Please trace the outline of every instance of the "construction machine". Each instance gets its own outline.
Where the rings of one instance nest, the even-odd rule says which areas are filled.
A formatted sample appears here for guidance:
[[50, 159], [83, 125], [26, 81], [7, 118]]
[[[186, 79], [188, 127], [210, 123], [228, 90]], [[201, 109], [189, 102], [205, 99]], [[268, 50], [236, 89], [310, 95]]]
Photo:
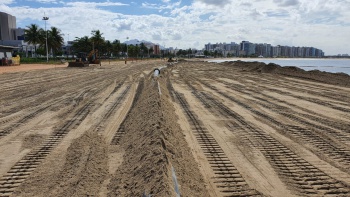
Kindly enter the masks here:
[[97, 50], [93, 50], [87, 55], [86, 53], [82, 52], [77, 53], [77, 57], [75, 61], [73, 62], [69, 62], [68, 67], [85, 67], [90, 65], [88, 64], [100, 64], [100, 60], [98, 58], [98, 50], [96, 49]]
[[88, 58], [89, 63], [92, 64], [100, 64], [100, 62], [98, 54], [98, 50], [96, 49], [94, 50], [93, 50], [89, 53]]

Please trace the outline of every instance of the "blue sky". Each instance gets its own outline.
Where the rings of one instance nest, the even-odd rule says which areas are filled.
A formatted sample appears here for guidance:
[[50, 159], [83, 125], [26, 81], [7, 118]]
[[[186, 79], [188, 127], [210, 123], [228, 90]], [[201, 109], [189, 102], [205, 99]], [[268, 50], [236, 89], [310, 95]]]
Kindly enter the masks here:
[[112, 41], [117, 39], [123, 42], [126, 38], [150, 41], [168, 47], [203, 49], [205, 43], [230, 42], [240, 42], [245, 39], [255, 43], [269, 43], [273, 45], [306, 46], [313, 46], [324, 50], [327, 55], [345, 53], [350, 54], [350, 0], [329, 0], [325, 1], [317, 0], [149, 0], [145, 1], [105, 0], [100, 1], [94, 0], [85, 1], [75, 0], [0, 0], [0, 10], [17, 17], [17, 27], [24, 28], [33, 22], [44, 28], [44, 22], [42, 18], [45, 14], [50, 18], [47, 22], [47, 27], [55, 26], [61, 30], [66, 40], [72, 40], [76, 37], [89, 36], [92, 30], [100, 30], [105, 38]]

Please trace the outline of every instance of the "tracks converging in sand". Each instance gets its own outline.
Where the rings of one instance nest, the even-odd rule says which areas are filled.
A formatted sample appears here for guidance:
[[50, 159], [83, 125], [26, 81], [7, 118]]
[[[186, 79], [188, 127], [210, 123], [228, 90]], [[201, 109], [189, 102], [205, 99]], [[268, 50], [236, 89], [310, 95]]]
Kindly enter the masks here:
[[[21, 65], [16, 72], [0, 74], [0, 196], [140, 196], [150, 194], [154, 196], [176, 196], [176, 187], [183, 196], [350, 196], [350, 94], [349, 77], [323, 73], [298, 71], [253, 63], [231, 62], [218, 64], [198, 61], [186, 61], [173, 64], [162, 61], [141, 61], [135, 62], [106, 63], [99, 66], [80, 68], [53, 67], [49, 69], [32, 70]], [[154, 68], [162, 68], [159, 76], [153, 75]]]

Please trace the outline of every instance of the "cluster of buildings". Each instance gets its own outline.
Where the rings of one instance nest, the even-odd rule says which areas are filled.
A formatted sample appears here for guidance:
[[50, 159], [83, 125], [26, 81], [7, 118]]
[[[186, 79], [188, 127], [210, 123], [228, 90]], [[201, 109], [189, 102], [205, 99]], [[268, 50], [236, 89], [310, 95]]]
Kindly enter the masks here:
[[0, 50], [5, 50], [18, 51], [25, 52], [28, 57], [28, 52], [30, 53], [35, 50], [33, 49], [36, 48], [32, 45], [26, 45], [28, 44], [24, 42], [24, 29], [16, 27], [16, 17], [6, 13], [2, 12], [0, 12]]
[[5, 65], [18, 64], [20, 60], [15, 57], [13, 57], [13, 53], [11, 53], [15, 50], [18, 50], [18, 46], [22, 46], [22, 43], [24, 39], [23, 34], [24, 36], [24, 30], [22, 29], [16, 28], [16, 19], [15, 17], [5, 13], [1, 12], [0, 13], [0, 65]]
[[15, 41], [24, 40], [24, 29], [18, 28], [16, 28], [16, 17], [13, 16], [3, 12], [0, 12], [0, 40], [5, 43], [11, 41]]
[[205, 45], [205, 51], [210, 52], [215, 52], [221, 54], [225, 57], [239, 57], [243, 56], [250, 57], [297, 57], [301, 58], [318, 57], [324, 57], [324, 52], [320, 49], [312, 47], [306, 47], [284, 46], [279, 46], [281, 45], [273, 46], [271, 44], [261, 43], [252, 43], [248, 41], [243, 41], [239, 44], [234, 42], [228, 43], [221, 43], [213, 44], [209, 43]]

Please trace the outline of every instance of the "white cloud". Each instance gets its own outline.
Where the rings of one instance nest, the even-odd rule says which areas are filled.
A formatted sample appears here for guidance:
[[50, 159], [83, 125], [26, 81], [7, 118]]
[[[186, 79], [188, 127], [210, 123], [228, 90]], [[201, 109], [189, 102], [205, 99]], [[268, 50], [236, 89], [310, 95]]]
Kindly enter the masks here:
[[[147, 40], [179, 48], [193, 48], [202, 49], [206, 43], [227, 42], [240, 42], [244, 40], [259, 43], [268, 43], [276, 45], [313, 46], [324, 50], [327, 54], [350, 53], [349, 48], [346, 44], [350, 34], [350, 2], [338, 0], [323, 1], [317, 0], [312, 1], [306, 0], [273, 0], [269, 1], [255, 0], [223, 0], [219, 1], [209, 0], [196, 0], [188, 5], [182, 5], [180, 1], [173, 2], [166, 0], [162, 0], [157, 4], [144, 3], [140, 6], [154, 11], [152, 15], [141, 15], [116, 13], [103, 8], [123, 6], [129, 6], [121, 3], [108, 1], [99, 3], [77, 2], [71, 2], [64, 5], [67, 7], [53, 8], [39, 8], [35, 9], [26, 7], [10, 7], [4, 3], [12, 0], [0, 0], [0, 10], [8, 12], [17, 17], [17, 22], [32, 20], [43, 27], [42, 17], [44, 12], [49, 16], [48, 27], [53, 26], [60, 28], [65, 35], [69, 34], [71, 39], [75, 37], [89, 36], [92, 29], [100, 29], [105, 38], [112, 41], [116, 39], [124, 41], [127, 36], [131, 39]], [[131, 2], [134, 7], [138, 7]], [[161, 10], [161, 14], [156, 13]]]
[[[118, 2], [112, 2], [106, 1], [108, 2], [70, 2], [66, 3], [66, 5], [76, 7], [99, 7], [116, 6], [127, 6], [130, 4], [126, 4]], [[44, 0], [42, 1], [46, 1], [48, 0]]]
[[162, 41], [162, 33], [160, 32], [154, 32], [152, 35], [152, 39], [156, 41]]
[[15, 2], [13, 1], [15, 0], [0, 0], [0, 6], [3, 5], [9, 5]]
[[172, 36], [172, 40], [181, 40], [182, 38], [182, 37], [181, 33], [174, 33], [170, 36]]
[[122, 21], [118, 22], [115, 24], [112, 25], [117, 28], [118, 31], [122, 31], [131, 30], [132, 22], [128, 21]]
[[224, 6], [230, 3], [232, 1], [230, 0], [196, 0], [196, 1], [209, 5], [220, 6]]
[[249, 16], [255, 20], [257, 20], [263, 15], [256, 10], [257, 9], [255, 9], [251, 11], [249, 15]]
[[9, 13], [13, 10], [11, 8], [6, 5], [2, 4], [0, 4], [0, 8], [1, 12]]
[[166, 4], [162, 4], [148, 3], [147, 2], [143, 3], [142, 2], [142, 6], [143, 8], [159, 10], [161, 11], [164, 10], [169, 10], [173, 9], [177, 7], [181, 4], [181, 1], [176, 2], [174, 3], [170, 3], [170, 1], [161, 1]]
[[273, 0], [277, 5], [285, 7], [285, 6], [289, 7], [287, 6], [295, 6], [299, 5], [299, 0]]
[[154, 3], [150, 3], [144, 2], [146, 3], [142, 3], [142, 7], [144, 8], [157, 9], [158, 9], [158, 5]]
[[50, 4], [55, 4], [62, 3], [62, 2], [54, 0], [31, 0], [39, 3]]

